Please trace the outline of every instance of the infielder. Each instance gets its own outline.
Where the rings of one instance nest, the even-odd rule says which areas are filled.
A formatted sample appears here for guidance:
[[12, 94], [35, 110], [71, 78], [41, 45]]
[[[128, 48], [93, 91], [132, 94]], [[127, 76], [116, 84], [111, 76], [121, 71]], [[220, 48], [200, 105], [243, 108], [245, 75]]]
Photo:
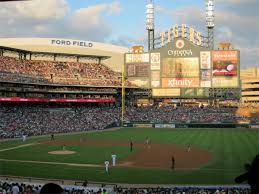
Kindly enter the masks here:
[[116, 160], [117, 156], [114, 154], [111, 155], [112, 159], [112, 166], [116, 166]]
[[146, 146], [149, 150], [151, 147], [151, 141], [147, 136], [146, 141]]
[[26, 140], [26, 135], [23, 135], [22, 137], [22, 141], [25, 142]]
[[188, 143], [187, 152], [190, 152], [191, 150], [191, 145], [189, 144]]
[[105, 161], [104, 163], [105, 165], [105, 169], [106, 173], [108, 173], [109, 163], [109, 161]]
[[149, 139], [150, 138], [146, 137], [146, 142], [145, 142], [146, 144], [146, 148], [148, 148], [149, 144]]

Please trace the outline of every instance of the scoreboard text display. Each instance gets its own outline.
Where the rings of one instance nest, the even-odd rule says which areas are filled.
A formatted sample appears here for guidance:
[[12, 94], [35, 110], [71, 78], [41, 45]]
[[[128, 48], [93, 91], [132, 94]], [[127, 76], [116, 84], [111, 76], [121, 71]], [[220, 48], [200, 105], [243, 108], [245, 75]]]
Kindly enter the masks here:
[[197, 58], [167, 58], [163, 60], [162, 78], [163, 77], [182, 78], [195, 77], [199, 77], [199, 59]]

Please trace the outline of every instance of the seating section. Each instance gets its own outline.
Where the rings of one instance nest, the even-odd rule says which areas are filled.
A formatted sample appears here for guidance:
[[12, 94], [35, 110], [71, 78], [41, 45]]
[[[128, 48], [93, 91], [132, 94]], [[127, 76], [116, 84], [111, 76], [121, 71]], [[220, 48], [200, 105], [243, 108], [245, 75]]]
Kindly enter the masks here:
[[[1, 76], [0, 81], [10, 81], [30, 83], [51, 83], [60, 84], [77, 85], [100, 86], [121, 86], [121, 73], [115, 72], [106, 66], [101, 64], [95, 63], [66, 62], [43, 61], [33, 60], [20, 60], [16, 58], [4, 56], [0, 56], [0, 74]], [[134, 86], [129, 81], [125, 81], [127, 86]]]

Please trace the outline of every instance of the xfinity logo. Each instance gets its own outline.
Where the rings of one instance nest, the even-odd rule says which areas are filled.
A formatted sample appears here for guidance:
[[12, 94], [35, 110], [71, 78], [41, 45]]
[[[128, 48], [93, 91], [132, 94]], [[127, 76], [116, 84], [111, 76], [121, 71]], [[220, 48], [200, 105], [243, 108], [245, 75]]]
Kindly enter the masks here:
[[72, 46], [87, 47], [93, 47], [93, 43], [89, 42], [81, 41], [76, 41], [66, 40], [54, 39], [56, 40], [51, 40], [51, 44], [53, 45], [68, 46]]
[[185, 79], [181, 80], [171, 79], [173, 80], [169, 80], [168, 85], [171, 87], [182, 86], [189, 87], [193, 85], [192, 82], [194, 81], [192, 80]]

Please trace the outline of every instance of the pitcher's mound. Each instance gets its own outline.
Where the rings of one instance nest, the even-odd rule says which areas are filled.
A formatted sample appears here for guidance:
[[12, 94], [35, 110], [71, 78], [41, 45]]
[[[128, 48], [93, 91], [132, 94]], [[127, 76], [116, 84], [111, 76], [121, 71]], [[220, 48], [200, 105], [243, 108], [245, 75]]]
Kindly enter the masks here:
[[75, 151], [61, 150], [57, 150], [59, 151], [54, 151], [48, 152], [49, 154], [62, 155], [69, 155], [77, 153]]

